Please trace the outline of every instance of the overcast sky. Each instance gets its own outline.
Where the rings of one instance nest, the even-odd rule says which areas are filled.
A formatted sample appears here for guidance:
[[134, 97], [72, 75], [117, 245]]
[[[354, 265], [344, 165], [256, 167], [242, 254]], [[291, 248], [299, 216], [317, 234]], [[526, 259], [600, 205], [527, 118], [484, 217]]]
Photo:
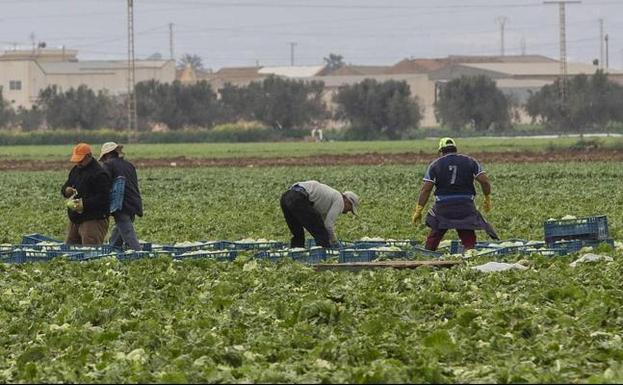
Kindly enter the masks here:
[[[290, 42], [295, 42], [295, 65], [319, 65], [330, 52], [342, 55], [347, 63], [391, 65], [407, 57], [423, 58], [442, 57], [453, 54], [481, 55], [501, 53], [499, 17], [505, 17], [505, 54], [520, 54], [523, 40], [527, 54], [540, 54], [555, 58], [560, 57], [558, 5], [545, 5], [538, 0], [268, 0], [135, 0], [136, 55], [140, 59], [157, 52], [169, 58], [169, 23], [174, 23], [175, 57], [179, 58], [183, 53], [195, 53], [201, 56], [206, 67], [214, 69], [231, 66], [290, 65]], [[37, 41], [45, 41], [48, 46], [79, 49], [79, 59], [123, 59], [127, 57], [127, 0], [0, 0], [0, 45], [7, 50], [15, 45], [31, 47], [31, 33]], [[583, 0], [581, 4], [567, 5], [567, 47], [569, 61], [589, 63], [600, 56], [599, 19], [604, 18], [604, 29], [610, 38], [609, 51], [610, 67], [621, 68], [623, 57], [623, 0]]]

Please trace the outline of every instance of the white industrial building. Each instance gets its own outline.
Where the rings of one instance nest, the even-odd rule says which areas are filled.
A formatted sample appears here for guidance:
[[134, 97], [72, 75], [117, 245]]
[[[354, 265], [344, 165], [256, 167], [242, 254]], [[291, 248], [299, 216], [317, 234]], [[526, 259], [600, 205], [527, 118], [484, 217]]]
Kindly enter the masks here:
[[[127, 60], [109, 60], [79, 61], [77, 57], [78, 50], [56, 49], [43, 49], [37, 48], [26, 50], [9, 50], [0, 55], [0, 85], [4, 99], [9, 101], [14, 108], [22, 107], [29, 108], [36, 102], [40, 91], [52, 85], [58, 86], [60, 90], [66, 90], [84, 85], [96, 92], [104, 89], [111, 95], [127, 94], [128, 84], [128, 77]], [[136, 82], [148, 80], [155, 80], [166, 83], [173, 82], [176, 75], [175, 62], [171, 60], [137, 60], [135, 64], [135, 72]]]

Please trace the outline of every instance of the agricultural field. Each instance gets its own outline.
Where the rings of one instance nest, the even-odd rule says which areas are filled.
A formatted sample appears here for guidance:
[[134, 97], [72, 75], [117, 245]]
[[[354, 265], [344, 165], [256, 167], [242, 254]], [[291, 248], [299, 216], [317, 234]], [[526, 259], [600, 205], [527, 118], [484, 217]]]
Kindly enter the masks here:
[[[334, 142], [312, 143], [293, 142], [277, 143], [238, 143], [234, 144], [222, 143], [162, 144], [131, 144], [131, 154], [134, 159], [155, 158], [171, 158], [183, 156], [193, 158], [280, 157], [298, 157], [322, 155], [349, 155], [375, 152], [383, 153], [423, 152], [427, 154], [435, 154], [438, 139], [427, 139], [425, 140], [358, 142]], [[462, 150], [468, 152], [506, 152], [527, 151], [540, 152], [548, 150], [564, 150], [577, 146], [579, 139], [575, 137], [562, 137], [559, 138], [464, 138], [460, 140]], [[0, 153], [0, 160], [37, 160], [60, 161], [65, 160], [71, 151], [71, 146], [53, 145], [32, 145], [28, 146], [2, 146]], [[586, 138], [585, 140], [606, 149], [620, 149], [623, 145], [623, 140], [619, 137]], [[100, 145], [94, 144], [93, 148], [98, 150]]]
[[[323, 382], [387, 383], [406, 382], [623, 382], [623, 319], [622, 252], [602, 247], [598, 251], [614, 258], [614, 262], [568, 266], [578, 255], [559, 257], [480, 257], [452, 269], [381, 270], [358, 272], [318, 272], [297, 262], [260, 262], [244, 254], [232, 263], [198, 260], [176, 262], [166, 257], [125, 262], [110, 258], [78, 263], [61, 259], [45, 264], [1, 265], [0, 350], [0, 382]], [[138, 169], [146, 215], [135, 223], [142, 240], [163, 243], [203, 240], [263, 238], [287, 241], [289, 235], [279, 207], [279, 196], [290, 183], [314, 178], [340, 189], [356, 191], [361, 197], [360, 218], [345, 216], [337, 222], [337, 236], [345, 240], [375, 237], [424, 240], [426, 229], [410, 223], [426, 162], [404, 165], [373, 165], [162, 168]], [[620, 187], [623, 171], [612, 162], [497, 163], [483, 164], [493, 182], [493, 211], [488, 217], [502, 238], [543, 239], [543, 220], [569, 215], [608, 215], [611, 237], [623, 240], [623, 191]], [[0, 243], [17, 243], [23, 234], [38, 232], [62, 239], [67, 221], [59, 191], [69, 169], [49, 171], [3, 171], [0, 175]], [[469, 267], [492, 260], [523, 263], [527, 270], [486, 274]], [[246, 150], [260, 155], [261, 145]]]

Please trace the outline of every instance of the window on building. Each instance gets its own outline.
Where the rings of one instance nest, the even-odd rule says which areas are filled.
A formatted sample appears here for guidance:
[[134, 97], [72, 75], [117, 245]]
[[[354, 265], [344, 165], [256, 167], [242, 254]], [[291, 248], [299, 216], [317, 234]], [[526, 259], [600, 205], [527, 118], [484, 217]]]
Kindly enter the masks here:
[[10, 86], [9, 89], [12, 90], [21, 90], [22, 88], [22, 82], [18, 80], [11, 80], [9, 86]]

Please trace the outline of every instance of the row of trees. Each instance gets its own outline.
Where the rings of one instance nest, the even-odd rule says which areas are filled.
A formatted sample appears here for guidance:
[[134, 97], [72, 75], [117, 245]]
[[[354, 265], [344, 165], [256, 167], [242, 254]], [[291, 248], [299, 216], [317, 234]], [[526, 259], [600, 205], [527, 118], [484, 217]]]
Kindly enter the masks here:
[[[604, 127], [610, 122], [623, 122], [623, 86], [609, 80], [607, 74], [600, 70], [591, 76], [585, 75], [574, 76], [567, 82], [565, 103], [562, 102], [560, 79], [536, 92], [531, 92], [524, 108], [534, 123], [539, 123], [551, 128], [563, 131], [577, 132]], [[510, 129], [513, 113], [520, 107], [512, 98], [507, 96], [498, 89], [494, 81], [484, 76], [474, 76], [452, 80], [442, 87], [436, 107], [436, 115], [442, 125], [456, 129], [471, 126], [477, 131]]]
[[[162, 124], [173, 130], [189, 127], [211, 128], [218, 124], [246, 121], [256, 121], [282, 132], [286, 136], [294, 131], [323, 126], [326, 120], [331, 119], [347, 122], [352, 138], [368, 139], [382, 137], [392, 139], [401, 138], [407, 130], [418, 127], [424, 112], [406, 82], [392, 80], [381, 82], [371, 79], [340, 87], [332, 97], [335, 107], [333, 111], [329, 110], [324, 98], [325, 88], [323, 82], [306, 82], [272, 76], [245, 86], [226, 85], [216, 92], [206, 81], [187, 86], [177, 82], [164, 84], [154, 81], [137, 83], [138, 116], [142, 129]], [[567, 85], [566, 104], [561, 104], [559, 82], [553, 83], [530, 95], [524, 109], [533, 120], [553, 128], [577, 131], [604, 126], [609, 122], [623, 122], [623, 87], [610, 81], [601, 70], [591, 76], [581, 75], [573, 78]], [[104, 92], [96, 93], [84, 86], [63, 91], [53, 86], [41, 91], [37, 105], [28, 110], [20, 108], [15, 112], [0, 95], [0, 127], [18, 126], [28, 130], [44, 126], [51, 128], [78, 128], [88, 130], [100, 128], [125, 128], [127, 123], [126, 102], [123, 97], [112, 97]], [[470, 127], [477, 131], [496, 131], [510, 129], [514, 111], [519, 105], [497, 88], [495, 81], [483, 76], [457, 78], [443, 85], [439, 91], [435, 111], [437, 118], [443, 126], [459, 130]], [[338, 63], [340, 58], [331, 58]]]
[[[136, 87], [138, 117], [141, 128], [145, 129], [162, 124], [173, 130], [191, 127], [210, 129], [218, 124], [246, 121], [256, 121], [280, 131], [286, 136], [294, 132], [321, 126], [327, 119], [339, 119], [349, 122], [361, 138], [379, 137], [398, 138], [400, 132], [418, 125], [421, 115], [419, 107], [412, 97], [408, 85], [404, 82], [389, 81], [382, 84], [370, 79], [358, 85], [340, 87], [334, 97], [337, 107], [337, 112], [330, 112], [323, 97], [325, 88], [323, 82], [307, 82], [271, 76], [261, 81], [253, 82], [246, 86], [226, 85], [217, 92], [205, 81], [186, 86], [179, 82], [163, 83], [152, 81], [138, 83]], [[37, 104], [29, 110], [12, 111], [4, 100], [0, 106], [0, 126], [19, 126], [28, 130], [36, 129], [44, 125], [52, 129], [78, 128], [88, 130], [100, 128], [125, 128], [127, 123], [126, 100], [122, 97], [112, 97], [104, 92], [97, 93], [83, 85], [63, 92], [53, 85], [41, 91]]]

